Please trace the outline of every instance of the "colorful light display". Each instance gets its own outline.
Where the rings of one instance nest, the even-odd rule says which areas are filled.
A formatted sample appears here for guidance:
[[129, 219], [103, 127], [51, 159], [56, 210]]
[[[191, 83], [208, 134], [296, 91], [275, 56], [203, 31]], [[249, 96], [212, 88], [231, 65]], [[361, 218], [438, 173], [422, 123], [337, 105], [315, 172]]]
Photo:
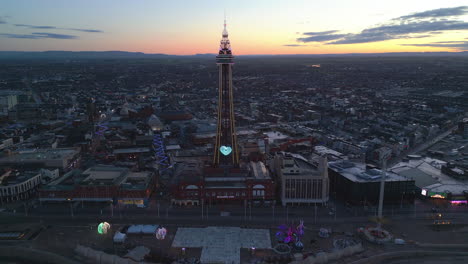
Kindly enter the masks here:
[[98, 128], [98, 129], [95, 133], [96, 135], [103, 136], [105, 131], [108, 130], [107, 123], [99, 123], [96, 125]]
[[449, 202], [452, 204], [458, 204], [456, 205], [461, 204], [468, 204], [468, 201], [466, 200], [454, 200]]
[[170, 164], [169, 160], [165, 153], [163, 140], [159, 134], [155, 134], [153, 138], [153, 147], [155, 155], [155, 159], [156, 158], [160, 168], [160, 172], [168, 169], [171, 167]]
[[220, 152], [224, 155], [226, 156], [230, 154], [232, 152], [232, 148], [228, 146], [221, 146], [220, 148]]
[[98, 233], [102, 235], [107, 233], [110, 228], [111, 227], [109, 223], [105, 222], [103, 222], [98, 225]]
[[275, 235], [279, 241], [283, 243], [288, 244], [292, 243], [296, 249], [302, 250], [303, 249], [303, 245], [301, 241], [300, 241], [304, 234], [304, 224], [302, 220], [301, 220], [299, 225], [297, 227], [291, 226], [281, 225], [279, 226], [279, 230]]
[[156, 238], [159, 240], [164, 240], [167, 233], [167, 229], [163, 227], [159, 227], [156, 231]]

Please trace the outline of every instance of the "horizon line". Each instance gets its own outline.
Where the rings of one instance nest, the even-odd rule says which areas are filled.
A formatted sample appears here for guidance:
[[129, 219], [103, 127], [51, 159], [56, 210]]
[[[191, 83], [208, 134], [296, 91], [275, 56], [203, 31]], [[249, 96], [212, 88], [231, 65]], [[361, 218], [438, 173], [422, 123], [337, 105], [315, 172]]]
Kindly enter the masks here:
[[[285, 53], [271, 54], [238, 54], [235, 56], [276, 56], [299, 55], [343, 55], [366, 54], [390, 54], [413, 53], [468, 53], [468, 49], [463, 51], [412, 51], [390, 52], [367, 52], [345, 53], [297, 53], [289, 54]], [[70, 52], [74, 53], [87, 52], [111, 52], [134, 53], [138, 53], [146, 55], [156, 55], [179, 56], [186, 56], [209, 55], [217, 55], [217, 53], [205, 53], [183, 54], [156, 53], [147, 53], [139, 51], [112, 50], [103, 50], [99, 51], [93, 50], [82, 50], [78, 51], [64, 50], [55, 50], [33, 51], [18, 51], [4, 50], [0, 50], [0, 52], [19, 52], [17, 53], [25, 52], [23, 53], [29, 52], [33, 53], [58, 52]]]

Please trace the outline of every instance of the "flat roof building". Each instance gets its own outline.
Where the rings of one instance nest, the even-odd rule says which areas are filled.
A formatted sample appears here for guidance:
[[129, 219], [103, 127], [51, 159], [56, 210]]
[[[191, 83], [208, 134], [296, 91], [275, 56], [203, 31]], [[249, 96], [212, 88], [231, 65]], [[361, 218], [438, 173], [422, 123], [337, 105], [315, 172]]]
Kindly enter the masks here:
[[[379, 169], [363, 163], [353, 162], [345, 160], [338, 160], [340, 161], [329, 162], [330, 192], [338, 198], [352, 204], [377, 204], [379, 199], [380, 187], [380, 183], [383, 172]], [[412, 202], [416, 193], [415, 180], [389, 171], [387, 171], [385, 181], [384, 203], [402, 203], [403, 201]]]
[[49, 168], [58, 168], [62, 170], [66, 170], [74, 168], [79, 165], [80, 157], [80, 148], [50, 148], [48, 149], [40, 149], [22, 150], [11, 153], [11, 155], [1, 158], [0, 159], [0, 166], [12, 166], [35, 165], [44, 167]]
[[126, 168], [103, 165], [99, 165], [86, 169], [85, 171], [77, 170], [70, 171], [63, 176], [42, 187], [39, 189], [41, 201], [72, 201], [118, 202], [124, 204], [143, 204], [147, 203], [151, 193], [153, 192], [155, 183], [154, 174], [148, 171], [138, 172], [133, 172]]

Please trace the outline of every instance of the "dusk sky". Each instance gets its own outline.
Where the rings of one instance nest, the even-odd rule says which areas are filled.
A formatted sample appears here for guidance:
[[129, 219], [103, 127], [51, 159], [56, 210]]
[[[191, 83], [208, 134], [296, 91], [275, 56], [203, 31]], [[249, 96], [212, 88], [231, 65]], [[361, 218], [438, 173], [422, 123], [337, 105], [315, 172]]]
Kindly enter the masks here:
[[329, 0], [325, 1], [289, 0], [285, 1], [265, 0], [238, 0], [234, 1], [184, 0], [159, 1], [155, 0], [79, 0], [75, 1], [43, 0], [0, 0], [0, 51], [44, 51], [48, 50], [99, 51], [118, 50], [151, 53], [181, 54], [216, 53], [223, 28], [224, 10], [226, 10], [228, 30], [234, 54], [306, 54], [441, 51], [459, 51], [468, 50], [468, 0], [397, 0], [387, 1], [365, 0]]

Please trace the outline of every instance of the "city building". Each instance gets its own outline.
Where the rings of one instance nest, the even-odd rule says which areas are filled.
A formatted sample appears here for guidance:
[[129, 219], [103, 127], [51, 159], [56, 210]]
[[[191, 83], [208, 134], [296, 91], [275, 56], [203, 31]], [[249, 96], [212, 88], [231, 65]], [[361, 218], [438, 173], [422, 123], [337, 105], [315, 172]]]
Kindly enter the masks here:
[[0, 166], [13, 166], [17, 167], [28, 166], [35, 166], [43, 168], [58, 168], [64, 171], [72, 169], [78, 167], [80, 162], [80, 148], [49, 148], [47, 149], [34, 149], [14, 151], [7, 156], [0, 159]]
[[464, 181], [457, 179], [446, 173], [447, 169], [444, 170], [448, 164], [447, 162], [440, 160], [427, 157], [423, 157], [415, 155], [410, 155], [409, 158], [393, 166], [390, 170], [394, 172], [409, 178], [415, 181], [416, 195], [426, 198], [431, 198], [437, 200], [458, 203], [458, 201], [468, 201], [468, 184]]
[[464, 118], [463, 120], [458, 123], [458, 130], [463, 137], [463, 138], [468, 139], [468, 118]]
[[[374, 167], [363, 163], [353, 162], [346, 160], [338, 160], [340, 161], [329, 162], [330, 194], [350, 204], [361, 205], [374, 205], [378, 204], [379, 198], [381, 178], [383, 174], [382, 171]], [[415, 184], [415, 180], [389, 171], [387, 171], [385, 180], [384, 203], [389, 204], [400, 204], [404, 202], [413, 202], [417, 191]]]
[[281, 183], [281, 197], [282, 205], [305, 204], [313, 204], [318, 203], [322, 204], [328, 202], [329, 198], [329, 183], [327, 165], [327, 157], [321, 157], [319, 159], [318, 164], [313, 164], [300, 155], [282, 152], [278, 152], [273, 159], [270, 164]]
[[190, 162], [177, 163], [175, 166], [175, 171], [172, 184], [172, 204], [177, 205], [198, 205], [202, 203], [211, 204], [242, 204], [246, 203], [259, 204], [271, 204], [275, 198], [275, 184], [268, 169], [263, 162], [248, 162], [245, 168], [233, 168], [227, 169], [206, 167], [202, 160], [196, 160], [192, 158]]
[[17, 98], [20, 93], [19, 92], [11, 91], [0, 91], [0, 114], [4, 115], [8, 115], [8, 111], [12, 109], [14, 106], [18, 104], [18, 98]]
[[124, 204], [146, 205], [150, 196], [154, 190], [155, 184], [156, 186], [154, 173], [148, 171], [138, 172], [133, 172], [126, 168], [111, 166], [98, 165], [90, 168], [84, 171], [78, 170], [73, 170], [44, 186], [41, 186], [39, 190], [39, 200], [45, 202], [77, 201], [90, 202], [110, 202]]
[[14, 201], [23, 200], [28, 198], [35, 193], [36, 188], [41, 182], [41, 173], [38, 171], [29, 171], [7, 170], [0, 176], [0, 190], [1, 204], [6, 203]]

